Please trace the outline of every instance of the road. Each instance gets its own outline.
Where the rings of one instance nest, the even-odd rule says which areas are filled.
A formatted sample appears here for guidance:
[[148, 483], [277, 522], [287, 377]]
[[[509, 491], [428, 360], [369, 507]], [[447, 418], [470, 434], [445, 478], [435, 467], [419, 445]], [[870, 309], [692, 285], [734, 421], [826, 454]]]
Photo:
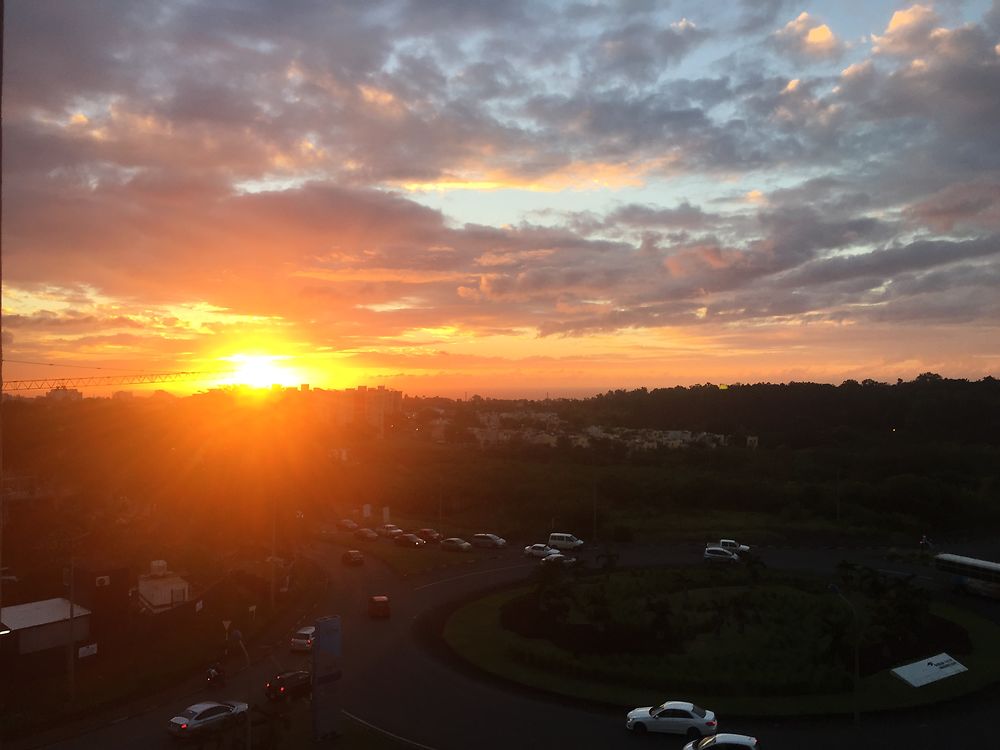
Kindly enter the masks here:
[[[364, 567], [347, 569], [339, 563], [340, 549], [328, 543], [312, 547], [311, 554], [341, 582], [331, 593], [327, 611], [315, 614], [341, 614], [344, 646], [343, 677], [339, 687], [341, 709], [350, 716], [392, 736], [431, 750], [534, 748], [638, 748], [655, 743], [658, 748], [682, 748], [683, 740], [671, 737], [636, 738], [624, 729], [625, 706], [613, 711], [586, 706], [503, 683], [444, 659], [418, 636], [415, 620], [433, 609], [486, 588], [527, 579], [537, 563], [526, 561], [515, 548], [499, 552], [487, 561], [412, 578], [400, 578], [370, 555]], [[995, 736], [993, 713], [1000, 702], [1000, 689], [995, 688], [971, 698], [919, 710], [863, 716], [860, 732], [849, 718], [727, 720], [720, 716], [721, 730], [756, 735], [765, 748], [892, 748], [935, 749], [956, 747], [960, 739], [971, 747], [992, 747]], [[44, 746], [62, 750], [97, 747], [148, 749], [168, 746], [163, 727], [176, 710], [206, 696], [200, 685], [192, 684], [190, 694], [180, 695], [140, 715], [105, 725], [83, 735]], [[927, 569], [884, 560], [874, 552], [851, 550], [766, 549], [762, 554], [769, 567], [833, 575], [836, 565], [844, 558], [894, 573], [927, 575]], [[290, 653], [283, 643], [272, 645], [266, 656], [232, 679], [224, 696], [260, 703], [263, 682], [276, 670], [304, 665], [309, 657]], [[622, 552], [621, 564], [683, 563], [698, 559], [699, 549], [667, 547], [633, 547]], [[394, 605], [391, 619], [370, 621], [365, 608], [368, 595], [387, 592]], [[962, 601], [1000, 623], [1000, 602], [969, 598]], [[1000, 549], [985, 543], [951, 550], [1000, 560]], [[650, 695], [651, 703], [678, 696]], [[10, 750], [30, 747], [22, 742]]]

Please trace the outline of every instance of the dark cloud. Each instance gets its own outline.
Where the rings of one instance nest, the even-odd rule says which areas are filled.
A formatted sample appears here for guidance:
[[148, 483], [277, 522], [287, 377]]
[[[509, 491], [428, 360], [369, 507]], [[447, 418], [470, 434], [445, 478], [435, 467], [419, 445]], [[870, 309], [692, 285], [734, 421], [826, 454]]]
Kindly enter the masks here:
[[[533, 330], [549, 335], [769, 319], [995, 321], [1000, 176], [1000, 4], [980, 22], [952, 28], [930, 9], [909, 8], [867, 46], [849, 49], [853, 65], [836, 62], [848, 50], [834, 28], [781, 0], [740, 3], [738, 14], [699, 15], [694, 4], [637, 2], [561, 5], [454, 0], [371, 2], [40, 2], [8, 5], [4, 114], [5, 284], [43, 300], [43, 309], [5, 316], [21, 336], [44, 330], [118, 336], [122, 328], [173, 326], [139, 314], [148, 307], [190, 304], [294, 326], [327, 345], [455, 324], [488, 333]], [[468, 224], [420, 204], [417, 192], [439, 183], [536, 189], [545, 226]], [[637, 189], [618, 204], [559, 215], [541, 190], [606, 183]], [[204, 322], [204, 331], [229, 329], [221, 314]], [[482, 200], [503, 208], [505, 195], [484, 191]], [[670, 197], [648, 200], [642, 181]], [[101, 308], [107, 296], [120, 301], [123, 310]], [[46, 304], [56, 287], [64, 307]], [[702, 59], [718, 55], [714, 71]]]
[[643, 227], [675, 227], [691, 229], [703, 228], [712, 217], [704, 212], [700, 207], [694, 206], [685, 201], [675, 208], [658, 208], [636, 204], [632, 204], [620, 207], [607, 216], [606, 221], [610, 225], [621, 224]]

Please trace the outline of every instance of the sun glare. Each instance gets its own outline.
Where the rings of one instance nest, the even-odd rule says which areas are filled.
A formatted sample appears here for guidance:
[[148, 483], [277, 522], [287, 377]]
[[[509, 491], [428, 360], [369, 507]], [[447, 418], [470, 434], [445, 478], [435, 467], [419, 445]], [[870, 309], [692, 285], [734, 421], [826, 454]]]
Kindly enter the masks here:
[[263, 355], [246, 355], [240, 354], [224, 358], [231, 364], [233, 371], [231, 376], [227, 380], [228, 384], [249, 386], [256, 388], [267, 388], [273, 385], [279, 385], [287, 387], [299, 385], [299, 378], [296, 371], [279, 363], [286, 357]]

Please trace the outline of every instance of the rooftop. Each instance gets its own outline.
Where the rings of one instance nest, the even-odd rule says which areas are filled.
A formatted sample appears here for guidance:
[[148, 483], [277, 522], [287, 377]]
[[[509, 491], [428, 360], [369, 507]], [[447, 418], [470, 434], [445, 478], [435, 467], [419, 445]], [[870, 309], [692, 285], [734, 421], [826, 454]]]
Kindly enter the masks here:
[[[15, 631], [52, 623], [69, 620], [70, 616], [70, 600], [63, 598], [54, 598], [18, 605], [3, 607], [0, 611], [0, 621], [10, 629]], [[90, 610], [76, 603], [73, 608], [74, 618], [85, 616], [91, 614]]]

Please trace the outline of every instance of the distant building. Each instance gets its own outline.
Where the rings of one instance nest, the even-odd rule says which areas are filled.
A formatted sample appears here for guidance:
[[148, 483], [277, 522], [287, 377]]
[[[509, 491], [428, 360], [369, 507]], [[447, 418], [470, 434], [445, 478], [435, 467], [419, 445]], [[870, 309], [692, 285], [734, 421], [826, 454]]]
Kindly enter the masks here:
[[369, 388], [364, 385], [354, 389], [327, 392], [327, 402], [331, 420], [337, 425], [368, 425], [375, 429], [377, 435], [383, 437], [387, 426], [391, 425], [394, 420], [402, 417], [402, 392], [380, 386], [376, 388]]
[[65, 386], [59, 386], [52, 389], [46, 394], [46, 398], [53, 401], [65, 402], [74, 401], [82, 401], [83, 397], [82, 392], [76, 389], [72, 389]]

